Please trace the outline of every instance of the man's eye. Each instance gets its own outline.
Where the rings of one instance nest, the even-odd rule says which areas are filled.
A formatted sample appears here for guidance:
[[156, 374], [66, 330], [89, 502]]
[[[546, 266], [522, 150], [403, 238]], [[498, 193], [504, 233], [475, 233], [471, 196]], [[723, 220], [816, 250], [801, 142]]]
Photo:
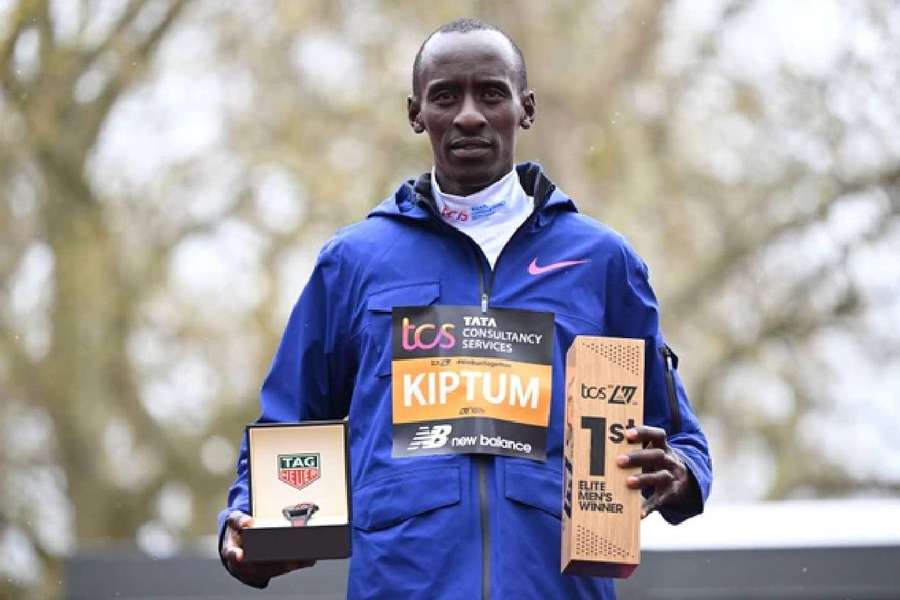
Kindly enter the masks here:
[[431, 97], [432, 102], [440, 104], [446, 104], [454, 101], [454, 95], [448, 91], [443, 91], [435, 94]]
[[504, 98], [504, 94], [500, 90], [496, 89], [488, 89], [483, 92], [483, 97], [490, 101], [495, 101], [500, 100]]

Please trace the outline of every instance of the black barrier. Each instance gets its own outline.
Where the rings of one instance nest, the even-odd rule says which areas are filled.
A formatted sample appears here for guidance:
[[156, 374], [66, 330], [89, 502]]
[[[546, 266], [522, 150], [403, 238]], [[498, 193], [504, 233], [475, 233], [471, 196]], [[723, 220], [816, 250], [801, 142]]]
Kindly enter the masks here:
[[[630, 579], [616, 582], [620, 600], [639, 599], [750, 599], [820, 600], [841, 599], [897, 599], [900, 595], [900, 546], [871, 547], [674, 551], [643, 551], [641, 565]], [[64, 597], [73, 600], [97, 600], [107, 598], [135, 598], [211, 600], [225, 598], [245, 598], [256, 592], [233, 579], [224, 570], [218, 560], [188, 556], [155, 560], [132, 550], [109, 550], [91, 554], [81, 553], [65, 561]], [[345, 597], [347, 561], [322, 561], [316, 567], [273, 580], [264, 597], [268, 600], [294, 600], [299, 597], [317, 600], [337, 600]]]

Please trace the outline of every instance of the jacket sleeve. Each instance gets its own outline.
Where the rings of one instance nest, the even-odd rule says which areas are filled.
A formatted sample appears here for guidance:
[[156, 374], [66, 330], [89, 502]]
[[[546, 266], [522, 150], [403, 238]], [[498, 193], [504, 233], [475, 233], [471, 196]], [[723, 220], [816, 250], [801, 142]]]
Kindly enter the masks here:
[[[331, 242], [323, 248], [308, 282], [293, 309], [279, 346], [263, 383], [260, 395], [260, 415], [256, 423], [335, 419], [344, 418], [348, 413], [355, 375], [355, 363], [348, 340], [349, 320], [352, 312], [348, 306], [347, 281], [335, 244]], [[247, 436], [244, 432], [237, 464], [237, 476], [229, 491], [227, 507], [218, 516], [220, 547], [225, 521], [230, 513], [236, 509], [250, 514], [248, 487], [248, 455]]]
[[669, 445], [682, 457], [696, 485], [697, 496], [686, 506], [660, 508], [660, 513], [669, 523], [676, 524], [702, 512], [711, 489], [712, 469], [707, 440], [695, 415], [677, 371], [678, 359], [665, 342], [660, 327], [658, 302], [650, 285], [647, 265], [627, 244], [623, 243], [619, 260], [613, 260], [607, 273], [607, 307], [605, 318], [609, 335], [645, 339], [645, 401], [644, 424], [665, 428]]

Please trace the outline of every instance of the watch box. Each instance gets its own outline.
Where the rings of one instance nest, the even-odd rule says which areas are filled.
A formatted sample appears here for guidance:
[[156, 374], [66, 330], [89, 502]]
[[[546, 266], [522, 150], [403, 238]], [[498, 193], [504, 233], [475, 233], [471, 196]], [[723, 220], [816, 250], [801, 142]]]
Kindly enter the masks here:
[[296, 423], [255, 424], [247, 426], [248, 452], [248, 477], [251, 514], [255, 525], [242, 531], [242, 541], [246, 560], [253, 562], [276, 561], [297, 561], [348, 558], [351, 553], [351, 496], [350, 489], [348, 427], [346, 421], [311, 421]]

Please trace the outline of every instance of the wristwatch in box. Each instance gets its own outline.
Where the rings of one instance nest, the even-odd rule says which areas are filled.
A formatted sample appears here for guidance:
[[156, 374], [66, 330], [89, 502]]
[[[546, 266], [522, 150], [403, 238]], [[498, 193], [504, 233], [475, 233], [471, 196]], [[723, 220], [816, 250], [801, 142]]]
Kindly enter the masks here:
[[320, 509], [315, 503], [304, 502], [282, 508], [282, 515], [290, 522], [292, 527], [301, 527], [306, 526], [313, 514]]

